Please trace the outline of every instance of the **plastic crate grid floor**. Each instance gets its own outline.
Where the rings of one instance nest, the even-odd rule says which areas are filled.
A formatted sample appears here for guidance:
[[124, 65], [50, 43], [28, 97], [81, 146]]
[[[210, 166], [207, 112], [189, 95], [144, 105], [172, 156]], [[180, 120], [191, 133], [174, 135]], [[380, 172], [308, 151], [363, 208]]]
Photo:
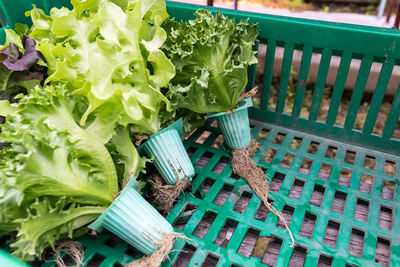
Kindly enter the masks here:
[[[292, 248], [288, 233], [274, 215], [268, 211], [244, 180], [232, 173], [230, 162], [231, 156], [221, 143], [220, 131], [210, 123], [194, 132], [184, 143], [196, 170], [196, 175], [193, 181], [192, 192], [183, 193], [167, 218], [175, 227], [183, 232], [191, 241], [177, 241], [171, 254], [163, 266], [300, 266], [386, 266], [398, 266], [400, 261], [400, 191], [398, 183], [400, 172], [400, 157], [374, 151], [253, 121], [252, 126], [252, 136], [263, 145], [253, 158], [272, 180], [270, 184], [270, 200], [285, 215], [297, 244]], [[141, 256], [136, 250], [106, 231], [95, 240], [85, 237], [80, 239], [85, 249], [85, 266], [121, 266]]]

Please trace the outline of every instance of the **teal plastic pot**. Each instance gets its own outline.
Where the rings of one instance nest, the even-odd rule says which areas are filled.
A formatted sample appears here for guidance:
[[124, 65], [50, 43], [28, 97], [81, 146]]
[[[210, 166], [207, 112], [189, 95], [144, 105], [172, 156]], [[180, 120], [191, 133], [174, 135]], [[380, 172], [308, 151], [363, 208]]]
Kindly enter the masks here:
[[167, 184], [176, 184], [177, 178], [182, 179], [186, 177], [192, 178], [195, 174], [194, 168], [186, 151], [181, 140], [182, 128], [182, 119], [180, 119], [168, 127], [153, 135], [142, 145], [138, 149], [141, 154], [145, 153], [149, 157], [153, 158], [155, 166]]
[[251, 140], [250, 126], [249, 121], [248, 111], [248, 107], [252, 106], [252, 98], [250, 97], [245, 99], [238, 103], [238, 106], [233, 113], [229, 114], [226, 112], [212, 113], [208, 113], [207, 116], [209, 118], [216, 118], [219, 127], [221, 131], [228, 146], [232, 149], [236, 149], [245, 147], [249, 145]]
[[136, 191], [137, 187], [137, 183], [134, 177], [132, 176], [126, 187], [114, 201], [99, 218], [90, 225], [89, 228], [101, 233], [105, 229], [106, 229], [119, 237], [146, 255], [150, 255], [155, 252], [159, 248], [154, 244], [162, 241], [162, 233], [169, 233], [173, 232], [173, 228], [169, 222]]
[[15, 267], [29, 267], [29, 265], [20, 261], [9, 254], [2, 250], [0, 250], [0, 266]]

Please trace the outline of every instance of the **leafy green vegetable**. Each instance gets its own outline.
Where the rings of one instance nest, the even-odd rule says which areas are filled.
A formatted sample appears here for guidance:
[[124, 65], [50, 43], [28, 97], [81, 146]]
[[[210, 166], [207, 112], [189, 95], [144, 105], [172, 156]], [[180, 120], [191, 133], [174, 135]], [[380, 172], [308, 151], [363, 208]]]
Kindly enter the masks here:
[[231, 110], [235, 108], [239, 97], [247, 85], [247, 67], [257, 62], [253, 48], [258, 31], [256, 25], [249, 25], [247, 21], [235, 22], [217, 12], [215, 15], [205, 10], [200, 10], [195, 13], [196, 19], [181, 23], [171, 20], [166, 21], [163, 25], [168, 37], [162, 48], [176, 67], [176, 75], [169, 84], [167, 96], [176, 109], [187, 109], [183, 112], [188, 114], [187, 110], [197, 113], [219, 112]]
[[[3, 96], [1, 99], [10, 99], [10, 95], [14, 95], [21, 92], [25, 91], [26, 84], [38, 83], [42, 81], [47, 70], [43, 65], [43, 61], [44, 59], [40, 52], [36, 50], [35, 46], [36, 44], [35, 40], [26, 35], [20, 36], [11, 30], [6, 29], [7, 42], [0, 51], [0, 90]], [[28, 81], [34, 81], [33, 83], [29, 83]]]
[[65, 89], [63, 85], [54, 85], [41, 88], [37, 87], [31, 90], [15, 104], [10, 104], [7, 100], [0, 101], [0, 114], [6, 115], [6, 121], [2, 126], [2, 131], [0, 135], [0, 142], [11, 143], [11, 146], [0, 151], [0, 228], [2, 233], [18, 230], [17, 240], [10, 245], [14, 250], [13, 255], [24, 260], [31, 260], [36, 255], [40, 255], [44, 248], [48, 246], [54, 247], [54, 242], [63, 236], [73, 237], [74, 231], [96, 219], [112, 202], [115, 194], [119, 191], [117, 174], [112, 158], [101, 140], [95, 137], [79, 126], [74, 120], [73, 111], [76, 105], [80, 101], [81, 96], [71, 96]]
[[161, 28], [161, 24], [169, 15], [165, 12], [165, 0], [149, 1], [107, 1], [93, 0], [81, 1], [75, 0], [71, 2], [74, 7], [71, 11], [65, 8], [51, 10], [50, 16], [46, 16], [43, 11], [35, 8], [30, 13], [33, 21], [33, 25], [30, 36], [38, 41], [37, 48], [44, 56], [48, 64], [48, 75], [47, 82], [56, 81], [66, 81], [73, 92], [85, 96], [89, 105], [80, 122], [84, 126], [90, 114], [96, 113], [96, 119], [89, 130], [92, 134], [101, 133], [100, 137], [105, 143], [111, 138], [117, 125], [128, 126], [135, 132], [150, 134], [157, 132], [160, 128], [159, 111], [165, 105], [169, 108], [169, 102], [159, 90], [166, 85], [175, 74], [175, 68], [165, 55], [160, 48], [167, 37], [165, 31]]
[[[83, 233], [86, 225], [96, 219], [112, 202], [116, 193], [124, 186], [129, 173], [137, 175], [142, 171], [147, 160], [139, 156], [130, 138], [131, 132], [153, 133], [158, 131], [160, 126], [159, 110], [170, 110], [169, 102], [159, 90], [166, 85], [175, 74], [175, 68], [160, 49], [167, 35], [160, 25], [168, 17], [163, 0], [148, 1], [108, 0], [72, 0], [74, 9], [52, 9], [49, 17], [36, 7], [30, 12], [33, 22], [31, 30], [19, 24], [15, 31], [7, 30], [7, 41], [0, 55], [10, 76], [17, 72], [27, 72], [37, 65], [48, 65], [48, 77], [44, 87], [26, 83], [27, 92], [16, 96], [17, 102], [0, 101], [0, 115], [6, 116], [6, 121], [1, 126], [0, 143], [10, 143], [0, 151], [0, 233], [18, 232], [16, 240], [11, 243], [14, 256], [26, 261], [40, 255], [47, 246], [53, 247], [58, 239]], [[34, 39], [19, 36], [27, 33], [37, 41], [36, 48]], [[11, 88], [9, 81], [5, 80], [4, 88]], [[9, 68], [15, 68], [11, 74]]]

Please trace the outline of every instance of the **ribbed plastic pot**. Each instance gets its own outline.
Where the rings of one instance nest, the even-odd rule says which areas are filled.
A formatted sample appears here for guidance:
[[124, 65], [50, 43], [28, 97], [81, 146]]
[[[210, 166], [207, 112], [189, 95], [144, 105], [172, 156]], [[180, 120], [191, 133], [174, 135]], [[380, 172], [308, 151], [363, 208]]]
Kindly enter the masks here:
[[154, 164], [161, 175], [167, 184], [176, 184], [177, 178], [182, 179], [186, 177], [192, 178], [195, 173], [193, 165], [183, 145], [180, 135], [182, 132], [182, 118], [173, 124], [159, 132], [153, 135], [142, 145], [138, 149], [140, 153], [144, 153], [148, 156], [154, 159]]
[[221, 131], [228, 146], [232, 149], [236, 149], [245, 147], [249, 145], [251, 140], [250, 126], [249, 121], [248, 111], [248, 107], [252, 106], [252, 98], [250, 97], [245, 99], [238, 103], [238, 106], [233, 113], [229, 114], [226, 112], [212, 113], [208, 113], [207, 116], [209, 118], [216, 118], [219, 127]]
[[0, 250], [0, 266], [15, 267], [29, 267], [29, 265], [20, 261], [13, 257], [9, 254], [2, 250]]
[[101, 232], [106, 229], [119, 237], [146, 255], [150, 255], [158, 249], [154, 242], [162, 242], [162, 233], [169, 233], [173, 232], [173, 228], [167, 220], [137, 192], [135, 187], [133, 184], [137, 181], [132, 177], [126, 187], [101, 216], [88, 227], [98, 232]]

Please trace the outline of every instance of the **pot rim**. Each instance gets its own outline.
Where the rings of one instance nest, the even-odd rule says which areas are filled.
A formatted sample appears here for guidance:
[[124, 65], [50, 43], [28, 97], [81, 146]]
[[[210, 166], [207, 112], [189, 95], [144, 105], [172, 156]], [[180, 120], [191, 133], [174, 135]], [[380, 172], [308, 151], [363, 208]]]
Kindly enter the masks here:
[[[232, 114], [241, 110], [246, 109], [249, 107], [251, 107], [253, 105], [252, 101], [252, 97], [249, 97], [244, 99], [237, 104], [238, 106], [239, 107], [235, 109]], [[221, 116], [226, 115], [227, 115], [227, 112], [212, 112], [206, 114], [207, 118], [212, 118]]]
[[167, 131], [174, 130], [176, 130], [177, 131], [179, 136], [181, 137], [182, 136], [183, 128], [183, 123], [182, 118], [179, 118], [179, 119], [167, 127], [156, 133], [150, 136], [149, 139], [142, 143], [137, 149], [140, 155], [142, 153], [146, 143], [150, 140], [163, 133]]

